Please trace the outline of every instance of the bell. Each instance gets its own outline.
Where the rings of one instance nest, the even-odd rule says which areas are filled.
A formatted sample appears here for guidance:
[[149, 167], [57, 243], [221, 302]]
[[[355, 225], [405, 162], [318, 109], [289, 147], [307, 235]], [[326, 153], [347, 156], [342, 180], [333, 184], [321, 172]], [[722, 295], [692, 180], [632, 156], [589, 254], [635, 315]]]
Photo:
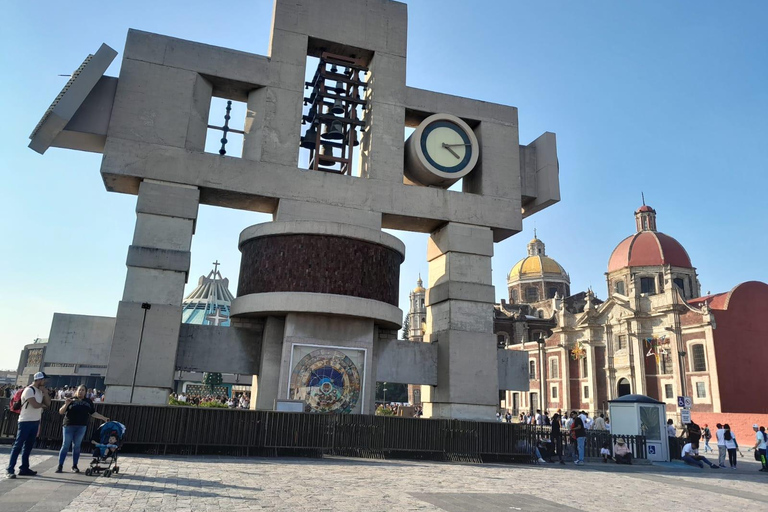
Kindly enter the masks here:
[[315, 126], [311, 126], [307, 131], [303, 137], [301, 138], [300, 147], [307, 149], [313, 150], [316, 148], [316, 144], [317, 132]]
[[346, 85], [344, 82], [340, 81], [336, 81], [336, 84], [334, 88], [333, 88], [337, 94], [345, 94], [346, 92]]
[[325, 127], [326, 127], [325, 132], [320, 136], [324, 139], [329, 140], [338, 140], [343, 139], [342, 124], [340, 121], [333, 121], [330, 125], [326, 124]]
[[319, 152], [318, 159], [318, 165], [323, 166], [331, 166], [336, 163], [332, 160], [328, 160], [327, 158], [323, 158], [329, 156], [333, 157], [333, 147], [329, 144], [322, 144]]
[[335, 115], [337, 115], [344, 114], [345, 110], [343, 102], [340, 99], [336, 98], [333, 105], [329, 111]]

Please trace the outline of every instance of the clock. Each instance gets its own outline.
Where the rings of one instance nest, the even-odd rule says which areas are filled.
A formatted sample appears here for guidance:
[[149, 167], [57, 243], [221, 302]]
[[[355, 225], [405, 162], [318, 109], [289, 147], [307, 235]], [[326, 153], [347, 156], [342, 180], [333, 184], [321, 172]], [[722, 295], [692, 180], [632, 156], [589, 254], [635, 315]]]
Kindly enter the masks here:
[[413, 184], [446, 188], [470, 173], [477, 163], [479, 156], [479, 147], [477, 139], [471, 128], [463, 121], [455, 116], [447, 114], [435, 114], [424, 119], [405, 142], [405, 160], [404, 171], [406, 179]]

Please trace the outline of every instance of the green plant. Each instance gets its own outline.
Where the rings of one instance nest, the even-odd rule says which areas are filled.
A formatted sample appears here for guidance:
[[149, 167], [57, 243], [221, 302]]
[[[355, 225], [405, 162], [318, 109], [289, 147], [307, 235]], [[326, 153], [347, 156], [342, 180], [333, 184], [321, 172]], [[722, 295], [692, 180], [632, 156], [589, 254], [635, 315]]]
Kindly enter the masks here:
[[228, 408], [228, 406], [218, 401], [212, 401], [208, 402], [201, 402], [198, 407], [217, 408]]
[[392, 416], [395, 414], [394, 411], [383, 405], [381, 405], [375, 410], [375, 415], [380, 416]]

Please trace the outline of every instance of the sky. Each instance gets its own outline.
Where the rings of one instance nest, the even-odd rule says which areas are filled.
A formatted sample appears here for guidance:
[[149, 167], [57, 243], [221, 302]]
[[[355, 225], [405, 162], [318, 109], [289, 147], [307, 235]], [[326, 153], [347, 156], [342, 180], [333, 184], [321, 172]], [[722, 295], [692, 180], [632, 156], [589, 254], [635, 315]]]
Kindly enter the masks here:
[[[606, 297], [605, 274], [611, 250], [635, 229], [633, 213], [641, 204], [641, 192], [658, 213], [658, 229], [682, 242], [699, 274], [703, 292], [723, 292], [748, 279], [768, 282], [768, 217], [765, 211], [768, 180], [768, 1], [509, 1], [411, 0], [409, 6], [407, 85], [519, 107], [520, 144], [527, 144], [546, 131], [557, 133], [562, 201], [525, 220], [523, 232], [495, 245], [493, 276], [497, 299], [506, 298], [506, 273], [524, 256], [535, 227], [547, 250], [570, 274], [572, 293], [592, 287], [600, 298]], [[52, 148], [42, 156], [27, 148], [30, 133], [71, 72], [104, 42], [119, 53], [106, 75], [118, 76], [127, 30], [133, 28], [263, 55], [268, 51], [272, 1], [231, 1], [215, 5], [203, 1], [57, 2], [9, 2], [0, 21], [0, 107], [5, 119], [0, 125], [0, 264], [4, 277], [0, 306], [0, 369], [16, 369], [21, 348], [38, 337], [48, 338], [53, 312], [114, 316], [124, 287], [125, 261], [135, 222], [135, 197], [106, 192], [99, 173], [101, 155]], [[216, 259], [235, 293], [240, 260], [237, 235], [249, 225], [270, 220], [267, 215], [202, 206], [193, 243], [188, 293]], [[427, 281], [426, 234], [392, 232], [407, 244], [400, 276], [400, 308], [407, 308], [408, 294], [420, 274]]]

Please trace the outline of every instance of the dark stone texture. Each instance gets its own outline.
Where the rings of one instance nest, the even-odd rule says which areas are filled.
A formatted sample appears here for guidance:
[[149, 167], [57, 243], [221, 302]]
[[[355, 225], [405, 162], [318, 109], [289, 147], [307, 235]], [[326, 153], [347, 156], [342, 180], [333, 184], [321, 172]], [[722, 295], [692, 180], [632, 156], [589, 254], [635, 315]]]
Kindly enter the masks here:
[[274, 292], [310, 292], [352, 296], [376, 300], [398, 306], [399, 268], [404, 258], [397, 251], [381, 245], [354, 239], [323, 235], [291, 234], [287, 235], [274, 235], [248, 240], [241, 245], [242, 256], [237, 295]]

